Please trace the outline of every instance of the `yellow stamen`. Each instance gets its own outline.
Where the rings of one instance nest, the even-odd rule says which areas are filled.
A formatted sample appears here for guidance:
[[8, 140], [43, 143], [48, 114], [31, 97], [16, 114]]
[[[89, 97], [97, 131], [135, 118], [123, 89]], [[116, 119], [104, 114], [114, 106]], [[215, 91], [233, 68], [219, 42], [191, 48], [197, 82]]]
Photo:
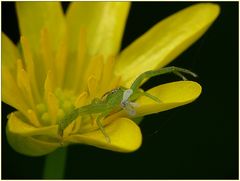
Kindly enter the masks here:
[[53, 93], [49, 92], [47, 96], [47, 100], [46, 100], [49, 113], [51, 121], [51, 124], [56, 124], [57, 119], [57, 115], [59, 106], [58, 105], [58, 101], [56, 97]]
[[48, 36], [49, 36], [48, 30], [45, 28], [44, 27], [41, 31], [40, 42], [40, 48], [42, 56], [43, 64], [44, 62], [46, 72], [50, 71], [48, 70], [54, 71], [55, 67], [54, 69], [53, 62], [53, 56], [51, 48], [52, 47], [51, 44], [50, 40]]
[[100, 80], [101, 78], [103, 63], [103, 56], [101, 55], [97, 55], [95, 56], [91, 59], [87, 69], [83, 76], [83, 84], [82, 82], [83, 87], [87, 86], [88, 81], [90, 76], [95, 75], [93, 76], [97, 79], [95, 80]]
[[45, 91], [44, 95], [45, 99], [45, 100], [47, 104], [48, 109], [50, 118], [51, 120], [51, 124], [55, 124], [57, 120], [56, 121], [58, 109], [59, 108], [58, 103], [58, 101], [56, 97], [53, 93], [53, 86], [54, 88], [53, 81], [52, 73], [53, 72], [49, 71], [46, 78], [44, 87]]
[[88, 79], [87, 83], [89, 95], [90, 95], [90, 99], [93, 99], [95, 97], [97, 85], [97, 80], [95, 76], [91, 75]]
[[22, 94], [23, 94], [26, 101], [27, 102], [29, 102], [29, 104], [35, 111], [35, 106], [34, 97], [33, 97], [31, 89], [29, 80], [28, 76], [26, 72], [23, 68], [22, 62], [19, 58], [17, 61], [17, 84], [18, 86], [21, 90]]
[[29, 120], [34, 126], [39, 127], [41, 126], [38, 119], [36, 113], [32, 110], [30, 109], [28, 110]]
[[83, 92], [77, 97], [75, 101], [74, 106], [78, 108], [79, 107], [83, 106], [86, 101], [87, 101], [88, 97], [88, 93], [85, 91]]
[[72, 132], [73, 134], [78, 132], [80, 130], [82, 121], [82, 118], [80, 116], [75, 120], [74, 124], [75, 122], [73, 129], [72, 127]]
[[53, 79], [53, 75], [52, 71], [49, 70], [46, 78], [44, 86], [45, 94], [46, 96], [48, 93], [49, 92], [53, 92], [54, 84]]
[[70, 124], [64, 129], [63, 136], [64, 137], [69, 136], [67, 135], [72, 134], [72, 131], [75, 125], [75, 121]]
[[[2, 87], [3, 89], [2, 94], [2, 98], [4, 102], [14, 107], [20, 111], [25, 115], [27, 115], [27, 111], [26, 110], [30, 108], [29, 105], [27, 105], [25, 101], [22, 97], [23, 97], [22, 93], [17, 85], [17, 83], [15, 79], [12, 75], [7, 67], [2, 67]], [[12, 96], [13, 91], [15, 94], [15, 96]]]
[[34, 97], [36, 97], [36, 100], [39, 101], [40, 99], [40, 95], [38, 89], [39, 91], [36, 79], [35, 69], [33, 60], [29, 45], [25, 37], [23, 35], [20, 40], [22, 46], [23, 52], [25, 63], [26, 68], [30, 81], [31, 86], [33, 91]]

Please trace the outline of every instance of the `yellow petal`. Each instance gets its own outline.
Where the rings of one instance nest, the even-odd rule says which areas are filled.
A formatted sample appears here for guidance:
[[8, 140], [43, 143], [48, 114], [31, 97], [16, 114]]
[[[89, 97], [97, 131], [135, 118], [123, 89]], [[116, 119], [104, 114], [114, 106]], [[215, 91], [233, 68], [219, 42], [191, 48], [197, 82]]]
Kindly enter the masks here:
[[26, 66], [26, 71], [27, 71], [32, 90], [33, 90], [33, 94], [36, 99], [36, 100], [40, 101], [40, 97], [39, 88], [41, 87], [39, 83], [41, 82], [36, 78], [41, 78], [36, 76], [39, 75], [36, 70], [40, 71], [42, 67], [38, 67], [35, 61], [34, 61], [32, 52], [31, 52], [29, 43], [26, 38], [27, 37], [22, 36], [20, 39], [22, 50], [24, 58], [25, 68]]
[[12, 113], [9, 118], [6, 130], [8, 142], [14, 150], [20, 153], [30, 156], [40, 156], [51, 152], [61, 146], [59, 142], [50, 140], [48, 142], [47, 139], [38, 139], [37, 136], [41, 136], [42, 135], [46, 137], [47, 136], [56, 136], [57, 134], [58, 127], [56, 126], [51, 126], [47, 127], [37, 128], [26, 123], [18, 117], [13, 113]]
[[27, 136], [23, 136], [9, 132], [8, 127], [7, 128], [6, 133], [8, 142], [14, 150], [22, 154], [24, 154], [30, 156], [41, 156], [49, 153], [52, 152], [57, 149], [60, 145], [59, 143], [49, 142], [37, 139], [33, 137]]
[[134, 122], [126, 118], [119, 118], [115, 120], [110, 124], [104, 128], [106, 133], [110, 138], [111, 143], [108, 143], [103, 135], [101, 131], [99, 131], [99, 130], [83, 134], [73, 135], [70, 136], [66, 138], [66, 142], [75, 143], [79, 143], [86, 144], [94, 146], [105, 149], [110, 150], [121, 152], [130, 152], [134, 151], [140, 147], [142, 141], [142, 137], [140, 129]]
[[36, 127], [40, 127], [41, 125], [38, 117], [37, 116], [37, 115], [34, 111], [30, 109], [29, 111], [28, 109], [28, 115], [29, 119], [34, 126]]
[[48, 31], [50, 40], [52, 47], [52, 51], [56, 51], [56, 50], [59, 45], [59, 43], [65, 30], [65, 21], [60, 2], [17, 2], [16, 7], [21, 35], [25, 36], [28, 40], [30, 44], [31, 49], [35, 52], [39, 52], [40, 40], [40, 35], [43, 28], [44, 28]]
[[17, 84], [19, 88], [20, 89], [23, 96], [24, 96], [26, 103], [27, 101], [29, 105], [33, 108], [35, 107], [34, 100], [34, 96], [33, 98], [32, 91], [30, 85], [29, 77], [27, 73], [23, 68], [22, 62], [19, 58], [17, 61], [17, 79], [16, 77], [17, 81]]
[[20, 59], [20, 56], [18, 52], [17, 48], [11, 40], [3, 33], [1, 34], [2, 42], [2, 66], [6, 66], [10, 71], [12, 75], [16, 75], [16, 62], [19, 57]]
[[74, 106], [78, 108], [84, 105], [84, 104], [87, 100], [88, 97], [89, 99], [88, 94], [85, 90], [84, 92], [83, 92], [77, 97], [75, 102], [74, 105]]
[[59, 87], [63, 87], [64, 80], [66, 67], [67, 57], [68, 50], [67, 45], [67, 33], [65, 32], [66, 33], [62, 36], [62, 40], [59, 43], [59, 47], [56, 53], [55, 59], [55, 63], [56, 73], [57, 77], [56, 77], [58, 82], [56, 83]]
[[116, 54], [119, 50], [121, 42], [123, 32], [130, 5], [130, 2], [73, 2], [68, 9], [67, 14], [67, 21], [70, 33], [70, 50], [76, 51], [78, 43], [79, 38], [78, 38], [81, 27], [85, 28], [87, 32], [87, 41], [89, 53], [90, 55], [94, 55], [97, 53], [101, 53], [107, 56], [109, 55]]
[[[20, 56], [16, 47], [10, 39], [3, 33], [1, 34], [2, 42], [2, 68], [1, 66], [2, 72], [2, 96], [3, 102], [4, 102], [14, 107], [19, 110], [21, 110], [24, 114], [28, 113], [25, 111], [28, 107], [23, 98], [23, 96], [17, 84], [16, 78], [17, 74], [17, 60]], [[14, 92], [14, 97], [13, 95]]]
[[28, 136], [41, 135], [45, 135], [53, 137], [57, 137], [58, 133], [58, 126], [56, 125], [44, 127], [39, 127], [39, 128], [26, 123], [25, 121], [20, 118], [19, 113], [17, 117], [16, 113], [11, 113], [11, 114], [8, 121], [8, 131], [13, 134], [18, 134], [22, 136]]
[[[66, 70], [65, 68], [66, 73], [65, 78], [65, 82], [64, 86], [68, 86], [65, 88], [74, 90], [76, 92], [81, 92], [81, 90], [80, 89], [85, 86], [85, 83], [83, 83], [84, 79], [84, 75], [89, 62], [87, 60], [86, 53], [87, 49], [86, 38], [86, 31], [84, 28], [80, 28], [78, 39], [79, 39], [78, 42], [77, 49], [75, 46], [74, 49], [70, 50], [71, 53], [69, 54], [72, 56], [68, 56], [67, 66]], [[72, 79], [74, 76], [75, 81], [73, 83]], [[75, 51], [76, 52], [71, 52], [71, 51]], [[68, 61], [71, 60], [73, 61]]]
[[[22, 95], [21, 91], [17, 85], [17, 83], [15, 79], [8, 68], [6, 66], [2, 66], [2, 99], [6, 104], [10, 105], [20, 111], [24, 114], [27, 115], [27, 109], [29, 109], [30, 108], [28, 104], [25, 102], [23, 94]], [[13, 95], [14, 92], [14, 97]]]
[[123, 81], [127, 85], [133, 81], [138, 75], [148, 70], [156, 69], [164, 66], [174, 59], [181, 53], [185, 50], [193, 43], [203, 35], [203, 34], [209, 27], [211, 25], [218, 15], [220, 10], [219, 6], [215, 4], [205, 3], [194, 5], [187, 8], [165, 19], [156, 25], [135, 41], [129, 46], [120, 54], [119, 59], [116, 66], [116, 70], [117, 74], [121, 75]]
[[174, 82], [161, 85], [153, 88], [147, 91], [148, 93], [157, 97], [158, 97], [161, 102], [162, 103], [158, 103], [149, 98], [144, 96], [140, 97], [137, 101], [137, 104], [140, 106], [136, 108], [136, 113], [137, 111], [136, 117], [140, 117], [146, 115], [160, 112], [174, 108], [180, 106], [187, 104], [195, 100], [201, 93], [201, 87], [198, 83], [190, 81], [177, 81], [179, 82]]

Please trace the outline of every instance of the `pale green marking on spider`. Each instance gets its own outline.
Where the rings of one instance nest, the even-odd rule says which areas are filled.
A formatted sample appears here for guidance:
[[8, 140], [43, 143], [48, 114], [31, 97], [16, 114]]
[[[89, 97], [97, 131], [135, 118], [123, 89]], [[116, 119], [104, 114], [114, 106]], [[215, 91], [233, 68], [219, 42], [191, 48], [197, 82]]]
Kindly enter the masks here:
[[140, 96], [144, 96], [148, 97], [156, 102], [161, 103], [161, 100], [154, 96], [140, 89], [141, 84], [144, 80], [152, 77], [169, 73], [173, 73], [178, 76], [183, 80], [187, 80], [183, 73], [188, 74], [194, 77], [197, 77], [197, 75], [189, 70], [177, 67], [167, 67], [157, 70], [153, 70], [147, 71], [139, 75], [133, 83], [129, 89], [122, 87], [117, 88], [104, 94], [101, 99], [95, 98], [92, 103], [75, 109], [70, 113], [63, 119], [59, 121], [59, 133], [61, 137], [65, 128], [71, 123], [79, 116], [90, 115], [95, 114], [99, 114], [96, 120], [98, 126], [100, 130], [103, 134], [107, 142], [110, 144], [111, 142], [110, 138], [105, 131], [101, 121], [103, 119], [107, 116], [114, 111], [119, 111], [123, 109], [127, 111], [130, 116], [137, 114], [134, 107], [139, 106], [135, 102]]

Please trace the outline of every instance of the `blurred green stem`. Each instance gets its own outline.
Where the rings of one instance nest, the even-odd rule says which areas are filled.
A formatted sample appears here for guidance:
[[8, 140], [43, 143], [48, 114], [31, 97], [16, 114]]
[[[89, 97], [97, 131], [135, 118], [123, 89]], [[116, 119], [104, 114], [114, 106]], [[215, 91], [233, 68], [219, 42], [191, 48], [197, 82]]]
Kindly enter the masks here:
[[65, 170], [65, 164], [67, 153], [67, 149], [65, 146], [64, 148], [60, 148], [58, 149], [54, 152], [46, 156], [45, 164], [44, 167], [43, 178], [46, 179], [62, 179], [64, 178]]

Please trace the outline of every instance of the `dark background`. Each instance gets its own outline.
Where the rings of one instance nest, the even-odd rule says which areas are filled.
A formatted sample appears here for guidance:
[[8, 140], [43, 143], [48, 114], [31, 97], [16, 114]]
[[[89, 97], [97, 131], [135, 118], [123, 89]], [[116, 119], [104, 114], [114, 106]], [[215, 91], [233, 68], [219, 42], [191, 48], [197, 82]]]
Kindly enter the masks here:
[[[238, 2], [219, 2], [221, 9], [221, 14], [213, 25], [205, 35], [172, 63], [171, 64], [192, 70], [200, 76], [197, 80], [203, 87], [203, 91], [199, 99], [192, 104], [154, 115], [146, 116], [140, 126], [143, 134], [143, 142], [142, 146], [138, 151], [128, 154], [117, 153], [83, 145], [74, 145], [69, 147], [66, 165], [66, 179], [73, 179], [87, 178], [94, 179], [102, 178], [121, 179], [130, 178], [139, 179], [238, 179], [238, 173], [238, 54]], [[167, 16], [194, 3], [192, 2], [134, 2], [131, 8], [123, 40], [123, 48], [160, 20]], [[40, 179], [43, 171], [44, 157], [27, 157], [17, 153], [7, 144], [5, 133], [6, 117], [13, 109], [2, 102], [2, 179]], [[14, 42], [18, 41], [19, 35], [14, 7], [14, 3], [2, 2], [2, 31], [6, 33]], [[162, 83], [159, 79], [152, 79], [144, 85], [144, 89]], [[176, 77], [164, 76], [164, 81], [173, 81]], [[65, 8], [69, 3], [63, 3]]]

